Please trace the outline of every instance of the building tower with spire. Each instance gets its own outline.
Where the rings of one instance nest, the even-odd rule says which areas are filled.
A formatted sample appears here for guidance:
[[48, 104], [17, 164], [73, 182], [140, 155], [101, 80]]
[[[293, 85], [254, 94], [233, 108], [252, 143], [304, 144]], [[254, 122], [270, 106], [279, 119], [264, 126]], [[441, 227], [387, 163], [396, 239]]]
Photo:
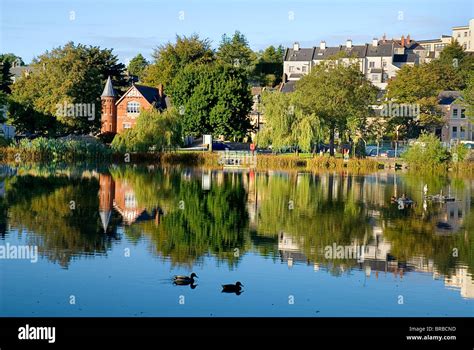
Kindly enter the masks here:
[[101, 121], [101, 133], [110, 132], [117, 133], [117, 117], [116, 98], [116, 94], [113, 87], [112, 81], [109, 75], [101, 97], [102, 106]]

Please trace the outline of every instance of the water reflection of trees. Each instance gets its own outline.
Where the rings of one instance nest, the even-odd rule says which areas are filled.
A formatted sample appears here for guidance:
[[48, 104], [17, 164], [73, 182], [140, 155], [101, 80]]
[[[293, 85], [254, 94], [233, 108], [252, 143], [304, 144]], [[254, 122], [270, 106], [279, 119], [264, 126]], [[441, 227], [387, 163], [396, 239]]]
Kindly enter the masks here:
[[[401, 261], [407, 262], [414, 257], [423, 257], [433, 262], [439, 272], [447, 274], [458, 265], [467, 265], [472, 273], [474, 266], [474, 214], [470, 206], [472, 185], [466, 180], [450, 180], [444, 177], [395, 176], [390, 175], [349, 176], [342, 174], [236, 174], [217, 172], [209, 173], [212, 184], [207, 188], [203, 188], [202, 170], [156, 169], [144, 167], [111, 167], [110, 172], [100, 175], [112, 177], [114, 185], [125, 183], [134, 196], [137, 207], [153, 214], [144, 219], [125, 223], [111, 205], [111, 220], [105, 234], [99, 216], [99, 180], [96, 175], [82, 176], [27, 175], [11, 177], [5, 180], [4, 195], [0, 199], [1, 227], [12, 227], [31, 232], [28, 238], [31, 244], [38, 244], [42, 253], [50, 259], [66, 266], [75, 255], [104, 254], [117, 236], [117, 227], [121, 225], [130, 242], [148, 241], [154, 254], [170, 259], [172, 263], [191, 265], [211, 254], [233, 267], [249, 250], [274, 258], [281, 257], [286, 248], [282, 245], [281, 236], [290, 237], [295, 250], [305, 255], [306, 261], [331, 266], [336, 269], [358, 265], [354, 259], [327, 260], [324, 256], [324, 247], [331, 245], [373, 244], [376, 226], [381, 230], [384, 241], [390, 242], [390, 255]], [[448, 234], [439, 234], [434, 228], [442, 215], [446, 215], [446, 208], [429, 202], [424, 208], [422, 188], [427, 183], [431, 194], [451, 187], [454, 196], [462, 200], [462, 223]], [[395, 194], [400, 195], [404, 193], [416, 201], [418, 206], [401, 210], [388, 199]], [[75, 200], [76, 210], [70, 210], [69, 202]], [[458, 256], [453, 255], [453, 248], [457, 248]]]
[[[40, 253], [49, 259], [66, 267], [74, 256], [86, 254], [103, 254], [108, 249], [113, 238], [100, 232], [98, 224], [97, 199], [98, 184], [96, 179], [86, 179], [62, 177], [37, 177], [28, 175], [15, 177], [10, 179], [6, 196], [8, 211], [9, 224], [20, 231], [29, 231], [28, 244], [38, 245]], [[71, 210], [71, 201], [74, 201], [75, 208]]]
[[[373, 232], [378, 228], [383, 232], [383, 240], [390, 243], [390, 259], [395, 258], [404, 265], [412, 259], [420, 257], [433, 261], [438, 273], [448, 274], [458, 266], [468, 266], [473, 272], [474, 266], [474, 216], [469, 204], [471, 200], [470, 185], [461, 180], [451, 181], [445, 177], [435, 176], [431, 177], [384, 175], [374, 181], [373, 176], [363, 177], [334, 176], [330, 174], [314, 175], [279, 175], [274, 176], [258, 175], [255, 185], [259, 200], [259, 205], [256, 225], [258, 234], [277, 238], [279, 232], [284, 232], [285, 237], [290, 237], [294, 246], [289, 248], [303, 253], [308, 262], [344, 267], [358, 265], [355, 260], [328, 260], [324, 258], [324, 247], [335, 243], [339, 245], [363, 244], [368, 245], [374, 244]], [[463, 222], [446, 233], [437, 232], [436, 225], [446, 213], [446, 206], [430, 203], [423, 207], [423, 187], [427, 183], [430, 193], [439, 193], [442, 189], [446, 194], [449, 186], [463, 213]], [[391, 195], [402, 195], [403, 193], [417, 201], [417, 206], [400, 210], [397, 205], [390, 202]], [[457, 249], [458, 255], [453, 254], [453, 249]]]
[[[216, 255], [220, 259], [226, 260], [230, 265], [235, 264], [246, 250], [246, 243], [248, 239], [248, 219], [245, 207], [246, 201], [246, 193], [239, 180], [234, 182], [225, 177], [221, 185], [213, 186], [210, 190], [204, 191], [199, 178], [182, 179], [181, 174], [173, 171], [166, 173], [161, 173], [157, 176], [156, 172], [142, 171], [138, 174], [123, 174], [122, 180], [127, 178], [129, 182], [138, 185], [136, 195], [138, 201], [143, 200], [150, 205], [157, 205], [165, 209], [164, 214], [159, 220], [142, 222], [138, 224], [143, 234], [149, 237], [155, 252], [161, 256], [169, 258], [173, 263], [190, 265], [209, 253]], [[126, 228], [126, 234], [131, 229]]]
[[[411, 174], [403, 177], [403, 182], [408, 194], [417, 202], [417, 206], [408, 210], [398, 210], [396, 205], [382, 209], [381, 217], [386, 224], [384, 236], [392, 245], [391, 254], [401, 260], [408, 261], [415, 257], [422, 257], [433, 261], [438, 272], [449, 276], [457, 266], [465, 266], [474, 274], [474, 211], [471, 207], [472, 196], [470, 180], [450, 179], [444, 176], [435, 175], [422, 177]], [[426, 200], [423, 206], [423, 193], [422, 188], [426, 183], [429, 194], [450, 192], [457, 200], [453, 203], [433, 203]], [[449, 207], [456, 207], [456, 216], [462, 212], [462, 222], [453, 223], [449, 218]], [[436, 224], [443, 221], [446, 216], [453, 226], [445, 230], [437, 229]]]
[[[362, 203], [355, 198], [355, 192], [352, 186], [352, 181], [348, 183], [332, 175], [323, 179], [318, 176], [308, 175], [295, 176], [258, 176], [256, 184], [260, 198], [260, 204], [258, 216], [257, 231], [260, 235], [276, 237], [283, 232], [287, 235], [291, 235], [307, 258], [313, 262], [322, 262], [327, 260], [324, 256], [324, 247], [336, 243], [340, 245], [349, 245], [356, 241], [362, 244], [368, 228], [369, 219]], [[349, 265], [356, 262], [344, 261]]]

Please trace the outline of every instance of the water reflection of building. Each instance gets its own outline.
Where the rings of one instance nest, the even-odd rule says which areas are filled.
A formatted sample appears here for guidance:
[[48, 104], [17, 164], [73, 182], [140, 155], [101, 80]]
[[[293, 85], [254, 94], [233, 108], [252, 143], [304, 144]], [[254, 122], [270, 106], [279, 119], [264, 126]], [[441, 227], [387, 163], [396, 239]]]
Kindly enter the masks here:
[[444, 282], [445, 280], [445, 285], [449, 288], [455, 289], [459, 289], [462, 297], [467, 298], [474, 298], [474, 280], [472, 274], [469, 273], [466, 267], [458, 267], [451, 276], [446, 276]]
[[288, 266], [292, 266], [294, 262], [299, 262], [309, 264], [309, 260], [304, 253], [301, 252], [299, 245], [300, 242], [297, 241], [295, 237], [291, 235], [284, 232], [279, 233], [278, 245], [278, 249], [280, 256], [281, 262], [287, 262]]
[[99, 214], [104, 231], [106, 231], [111, 218], [113, 209], [114, 209], [121, 215], [123, 222], [127, 225], [140, 221], [143, 221], [155, 219], [158, 223], [162, 212], [160, 208], [152, 208], [149, 210], [144, 206], [139, 204], [136, 197], [136, 194], [132, 186], [126, 181], [118, 179], [114, 180], [110, 174], [99, 174]]
[[[393, 274], [400, 277], [413, 272], [430, 274], [449, 285], [458, 286], [463, 297], [472, 298], [473, 280], [467, 272], [458, 269], [449, 277], [440, 274], [433, 259], [421, 256], [401, 258], [392, 254], [394, 250], [393, 244], [384, 235], [385, 228], [391, 227], [391, 235], [395, 234], [393, 222], [399, 223], [407, 219], [416, 221], [423, 208], [419, 207], [412, 208], [398, 215], [388, 199], [392, 196], [400, 196], [405, 193], [421, 205], [424, 182], [412, 183], [399, 174], [381, 173], [352, 177], [334, 173], [312, 174], [281, 174], [277, 172], [268, 172], [248, 177], [248, 210], [251, 218], [250, 223], [262, 233], [266, 233], [266, 228], [255, 224], [259, 219], [261, 204], [265, 210], [268, 203], [272, 201], [271, 183], [277, 177], [289, 181], [288, 187], [285, 183], [276, 183], [290, 194], [301, 186], [318, 186], [316, 193], [319, 201], [351, 201], [357, 204], [365, 216], [369, 218], [364, 239], [348, 243], [348, 245], [364, 245], [364, 260], [350, 265], [362, 270], [369, 276], [379, 276], [380, 272]], [[464, 180], [464, 186], [458, 185], [452, 194], [457, 201], [442, 204], [436, 203], [430, 204], [429, 211], [423, 218], [423, 229], [432, 225], [432, 234], [453, 233], [466, 229], [467, 219], [471, 213], [471, 190], [474, 186], [474, 181]], [[310, 243], [302, 241], [288, 229], [278, 234], [278, 250], [281, 260], [291, 266], [297, 262], [309, 264], [315, 263], [315, 271], [331, 266], [331, 262], [312, 261], [313, 251], [307, 249]], [[438, 222], [446, 222], [450, 230], [443, 232], [437, 227]], [[320, 257], [324, 255], [324, 247], [315, 247]], [[305, 187], [303, 197], [308, 193], [314, 194]], [[444, 193], [451, 193], [446, 187]]]
[[459, 232], [464, 223], [464, 219], [470, 211], [470, 196], [464, 195], [461, 199], [451, 202], [447, 202], [442, 204], [442, 208], [440, 213], [437, 218], [435, 233], [439, 235], [443, 235], [455, 233]]

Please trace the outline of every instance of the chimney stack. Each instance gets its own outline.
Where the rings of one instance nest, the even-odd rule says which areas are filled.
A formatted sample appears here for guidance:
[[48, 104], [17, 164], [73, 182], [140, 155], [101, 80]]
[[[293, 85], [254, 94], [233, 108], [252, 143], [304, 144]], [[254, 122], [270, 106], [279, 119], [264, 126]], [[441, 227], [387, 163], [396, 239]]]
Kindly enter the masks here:
[[297, 42], [296, 41], [293, 45], [293, 50], [295, 51], [299, 51], [300, 47], [299, 43]]
[[410, 44], [410, 35], [409, 33], [406, 39], [406, 43], [408, 47]]
[[383, 38], [383, 42], [385, 45], [386, 41], [386, 35], [384, 32]]
[[352, 48], [352, 41], [351, 39], [347, 39], [346, 44], [346, 48]]
[[401, 37], [401, 46], [404, 47], [405, 47], [405, 38], [403, 34]]
[[373, 38], [372, 41], [372, 46], [376, 47], [377, 45], [378, 47], [378, 39], [377, 38]]
[[321, 41], [320, 44], [320, 48], [321, 50], [325, 50], [326, 48], [326, 42], [325, 41]]

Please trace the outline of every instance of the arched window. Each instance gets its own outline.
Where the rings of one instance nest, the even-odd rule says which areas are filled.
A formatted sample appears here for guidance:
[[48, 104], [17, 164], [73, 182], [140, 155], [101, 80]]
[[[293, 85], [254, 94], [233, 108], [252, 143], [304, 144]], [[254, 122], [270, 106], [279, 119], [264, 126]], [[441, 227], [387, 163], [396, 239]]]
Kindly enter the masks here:
[[132, 101], [127, 103], [127, 113], [140, 113], [140, 105], [139, 103], [135, 101]]

